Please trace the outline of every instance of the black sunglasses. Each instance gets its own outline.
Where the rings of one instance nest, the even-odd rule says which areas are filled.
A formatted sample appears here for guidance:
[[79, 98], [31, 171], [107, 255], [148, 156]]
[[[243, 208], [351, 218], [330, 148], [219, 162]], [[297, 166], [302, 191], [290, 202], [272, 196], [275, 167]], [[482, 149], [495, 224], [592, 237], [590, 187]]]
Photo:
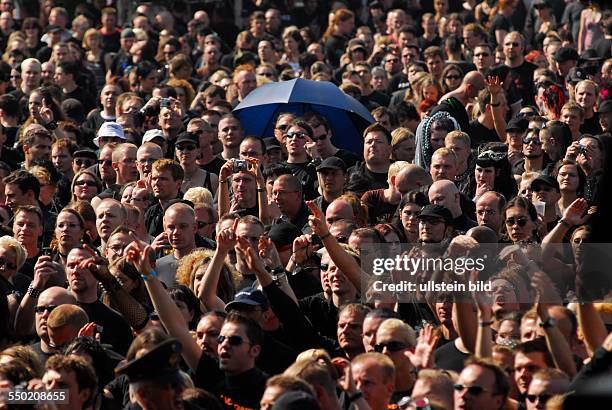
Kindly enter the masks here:
[[50, 313], [58, 306], [50, 305], [46, 305], [48, 306], [42, 305], [40, 306], [36, 306], [34, 310], [35, 310], [35, 313], [40, 314], [45, 313], [43, 312], [47, 311]]
[[75, 182], [75, 185], [80, 186], [86, 186], [95, 187], [97, 186], [96, 182], [87, 180], [83, 180]]
[[17, 269], [17, 265], [13, 263], [8, 261], [4, 258], [0, 258], [0, 266], [3, 266], [7, 268], [8, 269], [13, 270]]
[[312, 139], [314, 142], [318, 141], [322, 141], [327, 139], [327, 134], [323, 134], [315, 138], [313, 135]]
[[525, 137], [527, 138], [523, 138], [523, 144], [528, 145], [533, 142], [536, 145], [541, 145], [542, 143], [540, 139], [538, 138], [529, 138]]
[[529, 402], [534, 403], [535, 403], [537, 399], [540, 403], [545, 403], [553, 396], [551, 395], [532, 395], [528, 394], [526, 397]]
[[474, 385], [475, 386], [467, 386], [460, 384], [456, 384], [453, 386], [455, 391], [460, 392], [464, 392], [462, 391], [467, 390], [469, 394], [473, 396], [477, 396], [486, 391], [483, 387]]
[[102, 166], [112, 166], [112, 160], [105, 160], [99, 159], [98, 162], [99, 165]]
[[177, 145], [176, 148], [177, 149], [180, 151], [192, 151], [197, 149], [196, 145], [188, 144], [190, 145]]
[[76, 159], [75, 160], [75, 164], [78, 166], [82, 166], [89, 167], [93, 165], [94, 163], [94, 162], [90, 160]]
[[221, 344], [227, 339], [229, 344], [232, 346], [239, 346], [246, 342], [245, 341], [241, 336], [235, 335], [231, 336], [227, 336], [219, 335], [217, 339], [218, 343]]
[[527, 222], [527, 218], [523, 217], [515, 218], [512, 217], [505, 220], [507, 221], [505, 222], [507, 226], [512, 226], [517, 225], [520, 227], [525, 227], [528, 221]]
[[392, 341], [390, 342], [382, 343], [378, 343], [374, 345], [374, 350], [379, 353], [383, 352], [384, 348], [387, 348], [388, 351], [393, 352], [397, 352], [405, 349], [409, 346], [401, 342], [397, 341]]
[[308, 134], [301, 132], [288, 132], [285, 134], [285, 138], [292, 138], [305, 139], [308, 135]]
[[328, 270], [329, 268], [329, 264], [321, 263], [320, 266], [320, 270], [323, 272]]
[[281, 131], [284, 132], [288, 129], [290, 124], [285, 124], [281, 125], [278, 125], [276, 128], [276, 129]]
[[215, 223], [211, 222], [197, 221], [197, 225], [198, 229], [202, 229], [208, 226], [208, 225], [212, 225]]

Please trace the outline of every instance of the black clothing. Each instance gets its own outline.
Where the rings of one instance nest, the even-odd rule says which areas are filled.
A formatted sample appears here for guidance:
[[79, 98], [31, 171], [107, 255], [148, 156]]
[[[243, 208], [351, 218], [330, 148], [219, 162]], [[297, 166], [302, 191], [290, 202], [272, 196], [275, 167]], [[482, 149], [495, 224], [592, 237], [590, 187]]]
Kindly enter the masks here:
[[13, 170], [17, 170], [19, 167], [19, 163], [23, 161], [22, 155], [16, 150], [10, 147], [7, 139], [7, 143], [2, 147], [2, 151], [0, 155], [0, 161], [5, 163]]
[[41, 346], [41, 341], [39, 340], [38, 342], [30, 345], [29, 346], [38, 356], [41, 361], [41, 363], [43, 366], [45, 365], [47, 360], [54, 355], [55, 355], [55, 352], [43, 352]]
[[330, 204], [322, 197], [324, 196], [319, 196], [313, 200], [316, 205], [321, 209], [323, 214], [327, 213], [326, 212], [326, 210]]
[[486, 127], [477, 120], [470, 121], [470, 133], [471, 149], [477, 149], [480, 144], [484, 144], [490, 142], [500, 142], [500, 139], [495, 129], [490, 129]]
[[406, 75], [403, 71], [393, 76], [389, 82], [388, 89], [387, 89], [389, 94], [393, 94], [396, 91], [406, 89], [410, 87], [410, 82], [409, 84], [407, 73]]
[[344, 54], [346, 47], [349, 38], [343, 36], [339, 36], [334, 34], [330, 36], [324, 46], [325, 56], [327, 60], [331, 65], [333, 67], [338, 67], [340, 64], [340, 57]]
[[339, 149], [332, 155], [343, 160], [347, 168], [347, 169], [353, 166], [359, 161], [361, 160], [360, 156], [351, 151], [343, 149]]
[[216, 395], [226, 410], [252, 410], [259, 409], [259, 403], [265, 389], [265, 385], [268, 375], [257, 368], [253, 368], [237, 375], [230, 375], [220, 370], [218, 362], [205, 354], [202, 354], [193, 379], [196, 386], [204, 389]]
[[264, 340], [262, 345], [260, 354], [256, 361], [256, 366], [269, 375], [275, 375], [283, 372], [292, 364], [293, 364], [298, 354], [288, 346], [277, 339], [269, 332], [264, 331]]
[[452, 224], [456, 231], [463, 233], [474, 227], [478, 226], [478, 224], [473, 220], [467, 217], [466, 216], [465, 214], [461, 214], [461, 215], [454, 219], [452, 223]]
[[493, 19], [489, 28], [489, 33], [490, 41], [494, 49], [498, 45], [497, 42], [495, 32], [498, 30], [503, 30], [507, 32], [513, 31], [514, 29], [512, 22], [509, 18], [503, 15], [498, 13]]
[[282, 215], [281, 217], [277, 219], [276, 223], [281, 223], [286, 221], [292, 224], [302, 231], [304, 234], [312, 232], [308, 223], [308, 219], [310, 212], [308, 208], [304, 202], [302, 202], [301, 207], [298, 213], [294, 219], [289, 219], [286, 215]]
[[121, 314], [110, 308], [98, 300], [92, 303], [78, 303], [78, 305], [84, 309], [88, 315], [90, 322], [94, 322], [103, 328], [101, 335], [101, 343], [105, 344], [109, 344], [113, 346], [113, 350], [125, 356], [133, 338], [132, 330]]
[[535, 105], [535, 86], [533, 80], [533, 74], [537, 66], [525, 60], [520, 66], [514, 68], [510, 68], [510, 73], [511, 81], [515, 84], [517, 89], [523, 100], [523, 106], [528, 105]]
[[463, 370], [465, 361], [469, 356], [469, 355], [458, 350], [454, 342], [450, 342], [443, 345], [435, 350], [434, 355], [434, 359], [436, 368], [446, 370], [452, 370], [459, 373]]
[[204, 170], [214, 174], [219, 175], [221, 167], [226, 163], [226, 160], [222, 158], [219, 153], [219, 155], [215, 156], [211, 162], [200, 167]]
[[[165, 210], [162, 206], [158, 200], [146, 209], [144, 218], [146, 227], [149, 234], [155, 237], [156, 236], [163, 232], [163, 217]], [[176, 199], [169, 201], [168, 206], [181, 201], [181, 197], [180, 192]]]
[[599, 113], [595, 111], [593, 117], [584, 120], [583, 124], [580, 127], [580, 134], [586, 134], [597, 135], [602, 133], [601, 127], [599, 123]]
[[387, 179], [388, 177], [388, 173], [374, 173], [367, 168], [365, 161], [359, 162], [354, 166], [349, 169], [349, 179], [346, 188], [347, 191], [351, 191], [355, 193], [359, 196], [363, 195], [367, 190], [386, 188], [388, 187]]
[[[301, 164], [284, 162], [283, 165], [290, 169], [293, 175], [299, 179], [301, 183], [303, 195], [306, 200], [312, 200], [318, 196], [316, 189], [317, 177], [315, 167], [312, 162], [300, 163]], [[302, 226], [295, 224], [300, 228]]]

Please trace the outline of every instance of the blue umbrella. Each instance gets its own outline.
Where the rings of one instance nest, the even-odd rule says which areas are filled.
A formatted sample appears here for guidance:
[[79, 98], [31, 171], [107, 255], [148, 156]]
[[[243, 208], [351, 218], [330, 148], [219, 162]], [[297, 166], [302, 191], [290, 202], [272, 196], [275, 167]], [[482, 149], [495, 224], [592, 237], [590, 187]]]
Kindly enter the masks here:
[[361, 153], [363, 130], [375, 121], [366, 108], [357, 100], [341, 91], [337, 86], [330, 82], [323, 82], [307, 80], [299, 78], [288, 81], [269, 83], [254, 90], [234, 109], [234, 113], [239, 117], [246, 134], [257, 135], [263, 137], [273, 137], [275, 123], [279, 113], [292, 112], [299, 116], [312, 110], [326, 117], [332, 132], [332, 141], [338, 147]]

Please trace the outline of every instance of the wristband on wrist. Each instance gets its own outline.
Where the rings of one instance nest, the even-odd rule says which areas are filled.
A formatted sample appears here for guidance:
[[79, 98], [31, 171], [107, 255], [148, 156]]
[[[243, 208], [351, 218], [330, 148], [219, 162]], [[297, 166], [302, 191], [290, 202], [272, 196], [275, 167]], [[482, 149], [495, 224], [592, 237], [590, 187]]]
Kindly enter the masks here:
[[321, 240], [323, 240], [331, 236], [331, 234], [329, 231], [328, 233], [320, 237]]
[[492, 102], [488, 104], [492, 107], [498, 107], [502, 104], [500, 102], [496, 103], [492, 103]]
[[152, 271], [148, 274], [145, 274], [141, 275], [142, 279], [145, 281], [147, 281], [149, 277], [150, 276], [157, 277], [158, 275], [156, 271]]
[[227, 183], [227, 179], [225, 180], [223, 180], [219, 179], [219, 183]]
[[38, 289], [35, 288], [30, 284], [27, 290], [27, 293], [31, 298], [38, 299], [42, 291]]
[[258, 193], [263, 192], [265, 192], [265, 188], [259, 188], [259, 186], [256, 190]]
[[568, 228], [570, 228], [573, 226], [570, 223], [563, 219], [560, 219], [558, 222], [558, 223], [563, 225]]
[[493, 324], [493, 321], [491, 320], [487, 321], [479, 321], [479, 326], [481, 327], [485, 327], [489, 326]]

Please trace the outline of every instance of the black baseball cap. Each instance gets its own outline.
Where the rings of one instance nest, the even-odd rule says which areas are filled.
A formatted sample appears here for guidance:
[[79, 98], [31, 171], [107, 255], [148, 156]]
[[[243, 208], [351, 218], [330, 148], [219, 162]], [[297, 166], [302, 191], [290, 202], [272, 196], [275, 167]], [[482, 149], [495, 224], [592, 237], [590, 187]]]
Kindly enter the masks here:
[[424, 219], [430, 217], [441, 219], [443, 219], [446, 224], [449, 225], [452, 223], [453, 219], [451, 212], [445, 207], [441, 205], [435, 204], [430, 204], [422, 208], [416, 219]]
[[332, 156], [325, 159], [316, 167], [316, 172], [328, 169], [333, 170], [346, 170], [347, 168], [345, 163], [342, 159]]
[[508, 124], [506, 128], [507, 131], [511, 131], [515, 130], [521, 132], [525, 132], [528, 128], [529, 123], [527, 119], [525, 118], [513, 118]]
[[588, 73], [583, 68], [577, 67], [572, 67], [569, 71], [566, 77], [566, 81], [571, 84], [575, 84], [583, 80], [589, 79], [588, 78]]
[[281, 147], [280, 143], [278, 141], [275, 137], [267, 137], [263, 139], [263, 140], [266, 147], [266, 151], [270, 150], [271, 149], [280, 149]]
[[171, 338], [162, 342], [147, 352], [133, 360], [118, 366], [115, 370], [116, 375], [126, 375], [130, 383], [146, 380], [156, 380], [168, 382], [179, 382], [183, 379], [180, 374], [179, 365], [181, 361], [181, 355], [182, 345], [177, 339]]
[[196, 145], [197, 146], [199, 146], [199, 138], [198, 134], [193, 133], [189, 132], [182, 132], [178, 137], [175, 143], [175, 147], [181, 144], [182, 143], [192, 143]]
[[559, 185], [556, 179], [556, 178], [553, 177], [549, 175], [541, 175], [537, 177], [532, 181], [530, 186], [532, 190], [536, 191], [538, 186], [546, 185], [555, 189], [559, 192]]
[[82, 149], [74, 152], [73, 157], [74, 158], [89, 158], [94, 160], [95, 161], [99, 160], [98, 159], [96, 154], [93, 150], [89, 149]]

